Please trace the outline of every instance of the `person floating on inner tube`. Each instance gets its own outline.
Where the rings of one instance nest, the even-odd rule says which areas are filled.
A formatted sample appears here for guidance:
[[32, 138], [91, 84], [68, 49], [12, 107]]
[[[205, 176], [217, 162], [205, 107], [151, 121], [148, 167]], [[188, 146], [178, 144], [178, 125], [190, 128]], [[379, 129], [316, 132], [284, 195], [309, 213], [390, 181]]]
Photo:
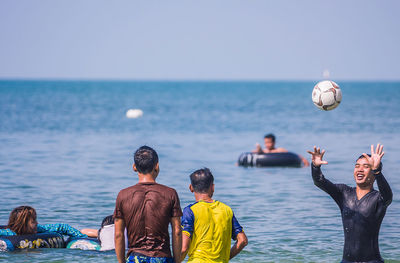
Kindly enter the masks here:
[[20, 206], [13, 209], [9, 216], [9, 220], [8, 224], [5, 229], [0, 229], [0, 236], [28, 235], [31, 234], [52, 232], [53, 233], [58, 233], [63, 235], [67, 235], [72, 237], [83, 238], [87, 237], [87, 235], [83, 234], [78, 230], [74, 228], [67, 224], [60, 223], [56, 224], [49, 224], [39, 225], [37, 222], [37, 215], [35, 209], [29, 206]]
[[[256, 149], [252, 150], [254, 151], [251, 152], [260, 154], [265, 153], [278, 153], [289, 152], [284, 148], [275, 148], [275, 135], [271, 134], [268, 134], [264, 136], [264, 141], [265, 149], [262, 149], [262, 148], [258, 142], [256, 145]], [[307, 159], [300, 155], [298, 155], [299, 157], [302, 161], [305, 167], [310, 165]]]
[[[312, 156], [312, 177], [315, 185], [330, 195], [335, 201], [340, 209], [342, 218], [344, 233], [344, 245], [342, 263], [357, 262], [382, 263], [384, 262], [380, 255], [378, 239], [380, 227], [387, 208], [392, 203], [392, 191], [381, 171], [382, 167], [381, 160], [384, 154], [383, 149], [383, 145], [377, 144], [376, 151], [374, 151], [374, 146], [371, 144], [371, 155], [364, 153], [357, 159], [353, 173], [356, 184], [356, 188], [341, 184], [334, 184], [325, 178], [321, 171], [321, 165], [329, 162], [322, 160], [325, 150], [321, 150], [314, 146], [314, 152], [308, 151]], [[373, 186], [376, 179], [379, 191], [374, 190]]]
[[[114, 215], [109, 215], [104, 218], [101, 224], [101, 226], [99, 230], [95, 229], [82, 229], [81, 232], [91, 237], [97, 238], [100, 241], [101, 247], [100, 251], [111, 250], [115, 249], [114, 237], [115, 233]], [[125, 245], [127, 249], [128, 247], [128, 243], [126, 229], [125, 230]]]

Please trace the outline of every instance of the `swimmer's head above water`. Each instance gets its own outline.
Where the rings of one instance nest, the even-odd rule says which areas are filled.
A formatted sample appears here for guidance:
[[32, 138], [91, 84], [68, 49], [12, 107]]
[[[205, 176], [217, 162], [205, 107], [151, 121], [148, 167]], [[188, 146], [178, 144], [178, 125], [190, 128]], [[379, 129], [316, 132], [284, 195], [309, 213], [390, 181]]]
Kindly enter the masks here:
[[108, 216], [107, 216], [102, 220], [101, 227], [103, 227], [109, 225], [113, 225], [114, 223], [114, 215], [110, 215]]
[[[371, 163], [370, 163], [368, 158], [371, 158], [371, 154], [361, 154], [356, 161], [353, 174], [354, 174], [354, 178], [357, 185], [361, 187], [372, 187], [373, 184], [375, 180], [374, 171], [374, 170]], [[375, 170], [381, 170], [382, 168], [382, 162], [380, 162], [379, 167]]]
[[136, 150], [136, 151], [134, 155], [134, 159], [133, 170], [139, 173], [140, 174], [147, 175], [151, 175], [154, 179], [158, 176], [159, 170], [159, 161], [157, 153], [155, 150], [148, 146], [143, 146]]
[[203, 168], [198, 170], [197, 170], [190, 175], [191, 184], [190, 184], [189, 188], [191, 192], [206, 194], [211, 198], [214, 192], [214, 178], [211, 172], [208, 168]]
[[271, 150], [275, 149], [275, 141], [276, 139], [274, 135], [270, 133], [270, 134], [265, 135], [264, 138], [264, 144], [266, 149]]
[[13, 209], [9, 217], [8, 228], [15, 232], [18, 235], [33, 234], [37, 233], [37, 216], [36, 212], [34, 208], [29, 206], [20, 206]]

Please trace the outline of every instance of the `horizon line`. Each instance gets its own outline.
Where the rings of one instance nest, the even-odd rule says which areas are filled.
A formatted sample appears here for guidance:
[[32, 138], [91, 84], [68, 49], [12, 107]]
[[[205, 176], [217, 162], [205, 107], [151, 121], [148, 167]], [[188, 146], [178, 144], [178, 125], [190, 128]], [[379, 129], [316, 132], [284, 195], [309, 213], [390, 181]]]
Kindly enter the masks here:
[[211, 79], [198, 79], [190, 78], [186, 79], [182, 78], [156, 78], [152, 79], [140, 78], [38, 78], [40, 77], [30, 78], [18, 77], [16, 78], [0, 77], [0, 81], [37, 81], [54, 82], [58, 81], [63, 82], [239, 82], [304, 82], [317, 82], [325, 80], [329, 80], [337, 82], [400, 82], [400, 78], [398, 79], [356, 79], [336, 78], [338, 79], [331, 78], [309, 79], [281, 79], [277, 78], [263, 79], [250, 78], [236, 79]]

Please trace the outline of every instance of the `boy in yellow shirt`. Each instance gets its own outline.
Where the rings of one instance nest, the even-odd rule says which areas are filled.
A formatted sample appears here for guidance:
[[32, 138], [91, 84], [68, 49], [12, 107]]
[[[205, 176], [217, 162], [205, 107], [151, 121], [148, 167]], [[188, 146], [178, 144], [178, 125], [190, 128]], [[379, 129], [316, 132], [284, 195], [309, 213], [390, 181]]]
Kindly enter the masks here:
[[[212, 173], [207, 167], [193, 172], [190, 176], [191, 183], [189, 187], [190, 191], [194, 193], [196, 202], [184, 208], [181, 224], [183, 233], [182, 238], [182, 261], [189, 254], [188, 263], [211, 262], [225, 263], [238, 254], [247, 245], [248, 241], [246, 236], [241, 226], [235, 217], [231, 208], [223, 203], [212, 199], [214, 191], [214, 179]], [[231, 238], [237, 242], [231, 247]]]

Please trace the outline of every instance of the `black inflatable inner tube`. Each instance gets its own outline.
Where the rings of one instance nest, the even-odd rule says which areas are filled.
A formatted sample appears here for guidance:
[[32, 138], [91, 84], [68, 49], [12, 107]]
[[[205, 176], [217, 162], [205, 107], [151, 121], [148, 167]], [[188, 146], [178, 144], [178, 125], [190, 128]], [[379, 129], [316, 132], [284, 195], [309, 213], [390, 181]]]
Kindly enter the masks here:
[[268, 153], [260, 154], [248, 152], [242, 153], [239, 157], [238, 164], [241, 166], [270, 167], [278, 166], [285, 167], [301, 167], [302, 163], [301, 159], [297, 154], [289, 152], [279, 153]]
[[34, 248], [65, 248], [65, 243], [62, 235], [57, 233], [38, 233], [36, 234], [24, 235], [4, 236], [0, 236], [0, 251], [13, 251], [17, 249]]

